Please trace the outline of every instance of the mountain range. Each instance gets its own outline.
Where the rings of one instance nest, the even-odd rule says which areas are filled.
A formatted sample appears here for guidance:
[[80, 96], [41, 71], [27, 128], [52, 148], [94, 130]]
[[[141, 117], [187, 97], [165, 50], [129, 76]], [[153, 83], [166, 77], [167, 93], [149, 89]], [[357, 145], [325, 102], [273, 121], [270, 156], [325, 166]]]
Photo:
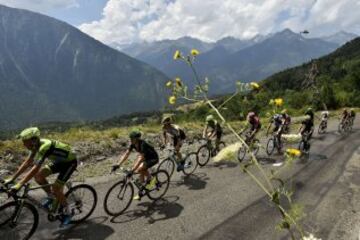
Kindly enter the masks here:
[[192, 73], [186, 64], [173, 61], [172, 57], [176, 49], [185, 54], [189, 53], [191, 49], [196, 48], [202, 53], [196, 62], [196, 66], [199, 73], [202, 77], [209, 77], [212, 82], [212, 92], [217, 94], [219, 93], [232, 92], [235, 81], [240, 80], [244, 82], [254, 81], [258, 81], [267, 77], [277, 72], [306, 62], [314, 58], [318, 58], [331, 52], [348, 41], [356, 37], [355, 34], [340, 32], [333, 35], [320, 38], [308, 38], [301, 34], [295, 33], [288, 29], [283, 30], [283, 31], [265, 36], [259, 35], [252, 39], [246, 40], [242, 40], [232, 37], [227, 37], [215, 42], [204, 42], [198, 39], [188, 37], [184, 37], [176, 40], [166, 40], [148, 43], [148, 42], [132, 44], [127, 46], [122, 46], [121, 51], [149, 64], [163, 72], [172, 78], [177, 77], [188, 79], [191, 86]]
[[142, 111], [157, 110], [165, 104], [164, 89], [164, 84], [167, 80], [167, 76], [149, 65], [139, 61], [111, 48], [92, 38], [70, 25], [47, 16], [24, 10], [11, 8], [0, 5], [0, 104], [0, 128], [5, 129], [27, 126], [38, 122], [55, 121], [73, 121], [105, 119], [116, 115]]

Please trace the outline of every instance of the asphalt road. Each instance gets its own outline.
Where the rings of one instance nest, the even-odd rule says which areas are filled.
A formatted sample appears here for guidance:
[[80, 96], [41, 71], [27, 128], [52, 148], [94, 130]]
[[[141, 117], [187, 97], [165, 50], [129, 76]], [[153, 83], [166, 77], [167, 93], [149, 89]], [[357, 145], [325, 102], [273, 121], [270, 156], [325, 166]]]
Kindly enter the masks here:
[[[288, 233], [275, 230], [275, 226], [280, 221], [279, 214], [260, 188], [256, 186], [249, 176], [243, 173], [235, 162], [229, 162], [221, 164], [212, 163], [205, 167], [197, 170], [193, 176], [185, 178], [180, 173], [175, 173], [171, 186], [165, 198], [157, 202], [152, 202], [145, 197], [141, 202], [134, 201], [130, 207], [123, 215], [113, 218], [106, 215], [102, 206], [105, 193], [109, 189], [113, 182], [99, 183], [95, 185], [99, 198], [99, 203], [94, 213], [86, 223], [63, 230], [58, 228], [59, 223], [48, 223], [46, 217], [42, 215], [39, 227], [33, 239], [82, 239], [86, 240], [115, 239], [257, 239], [289, 239]], [[329, 125], [329, 132], [322, 136], [315, 135], [312, 144], [310, 158], [306, 160], [298, 161], [281, 173], [282, 177], [289, 180], [289, 184], [295, 188], [294, 200], [302, 204], [306, 215], [305, 219], [302, 223], [306, 230], [323, 239], [358, 239], [360, 214], [360, 195], [358, 188], [360, 184], [360, 133], [359, 129], [360, 121], [357, 119], [353, 132], [347, 136], [342, 136], [336, 132], [337, 122], [333, 121]], [[261, 153], [260, 160], [267, 171], [278, 168], [272, 165], [275, 161], [282, 161], [281, 156], [270, 158]]]

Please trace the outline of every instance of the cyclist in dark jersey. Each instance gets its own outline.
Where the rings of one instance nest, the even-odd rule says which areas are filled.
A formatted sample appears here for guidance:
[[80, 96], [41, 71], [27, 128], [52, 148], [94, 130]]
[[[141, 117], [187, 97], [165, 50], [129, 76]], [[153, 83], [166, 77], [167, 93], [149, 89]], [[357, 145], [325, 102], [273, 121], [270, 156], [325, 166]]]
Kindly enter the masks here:
[[303, 120], [301, 124], [302, 124], [299, 130], [299, 132], [301, 135], [308, 134], [309, 136], [308, 141], [312, 137], [314, 125], [314, 114], [312, 108], [308, 108], [305, 114], [307, 117], [307, 119]]
[[[221, 125], [217, 122], [213, 116], [214, 115], [208, 115], [206, 118], [206, 125], [203, 132], [203, 137], [205, 138], [212, 139], [216, 137], [215, 146], [215, 147], [218, 152], [219, 148], [219, 144], [221, 140], [222, 134], [223, 133]], [[211, 129], [210, 130], [210, 131], [207, 130]]]
[[182, 157], [180, 150], [186, 137], [184, 130], [179, 126], [174, 124], [172, 124], [171, 119], [170, 117], [166, 117], [162, 120], [163, 128], [163, 143], [162, 147], [163, 149], [166, 145], [168, 141], [168, 135], [170, 135], [173, 139], [173, 143], [178, 160], [178, 162], [177, 171], [181, 171], [184, 167], [185, 161]]
[[287, 132], [285, 133], [289, 132], [289, 127], [291, 123], [291, 117], [287, 114], [287, 110], [285, 109], [281, 112], [283, 124], [283, 132]]
[[271, 119], [269, 125], [267, 129], [266, 136], [268, 136], [269, 132], [270, 129], [273, 124], [274, 127], [272, 131], [272, 132], [276, 134], [279, 145], [281, 145], [281, 137], [283, 132], [283, 128], [284, 126], [285, 120], [282, 115], [278, 114], [275, 114]]
[[[63, 187], [77, 167], [77, 161], [76, 156], [72, 151], [70, 146], [60, 142], [47, 139], [40, 139], [40, 130], [35, 127], [23, 130], [18, 136], [22, 141], [25, 147], [30, 150], [30, 154], [13, 176], [6, 180], [5, 183], [8, 184], [14, 181], [29, 168], [32, 167], [22, 180], [12, 187], [12, 191], [17, 191], [25, 184], [34, 177], [35, 181], [40, 185], [48, 185], [47, 177], [52, 174], [58, 173], [57, 180], [52, 186], [43, 187], [44, 190], [48, 195], [43, 204], [44, 206], [49, 208], [52, 205], [51, 209], [56, 210], [54, 205], [57, 205], [55, 200], [58, 201], [63, 209], [64, 214], [62, 224], [65, 225], [69, 224], [71, 220], [71, 214], [67, 204], [66, 198], [63, 193]], [[42, 166], [46, 159], [50, 160], [43, 168]]]
[[[154, 148], [154, 147], [141, 138], [141, 132], [138, 130], [133, 130], [129, 135], [131, 143], [129, 147], [126, 151], [122, 156], [117, 164], [113, 165], [113, 171], [119, 168], [129, 157], [132, 151], [134, 150], [139, 153], [137, 158], [132, 169], [132, 172], [139, 173], [140, 177], [138, 178], [143, 185], [145, 182], [145, 176], [147, 184], [145, 188], [149, 189], [149, 190], [153, 188], [156, 182], [156, 179], [151, 177], [151, 175], [148, 170], [159, 162], [159, 158], [157, 153]], [[139, 194], [133, 198], [139, 200], [141, 196]]]
[[247, 116], [248, 123], [250, 124], [251, 128], [250, 127], [250, 132], [248, 140], [248, 142], [249, 144], [252, 140], [254, 138], [261, 128], [261, 124], [259, 116], [254, 112], [249, 112]]

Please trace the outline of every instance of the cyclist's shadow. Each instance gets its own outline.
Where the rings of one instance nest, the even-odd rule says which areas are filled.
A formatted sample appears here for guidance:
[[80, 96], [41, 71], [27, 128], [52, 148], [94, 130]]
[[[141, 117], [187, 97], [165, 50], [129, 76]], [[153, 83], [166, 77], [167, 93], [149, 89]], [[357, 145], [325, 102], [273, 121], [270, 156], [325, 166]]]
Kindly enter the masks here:
[[210, 178], [208, 177], [206, 173], [202, 172], [200, 173], [195, 173], [188, 176], [183, 176], [182, 175], [181, 180], [172, 182], [171, 184], [177, 186], [175, 187], [184, 186], [188, 187], [189, 190], [198, 190], [205, 189], [207, 182]]
[[130, 222], [143, 217], [148, 220], [148, 224], [152, 224], [156, 222], [164, 220], [178, 217], [180, 215], [184, 208], [183, 206], [177, 203], [179, 197], [175, 196], [171, 196], [152, 202], [142, 202], [136, 205], [144, 208], [140, 209], [131, 210], [127, 211], [120, 216], [114, 217], [109, 222], [116, 223], [123, 223]]
[[53, 236], [57, 236], [53, 239], [57, 240], [74, 239], [82, 239], [86, 240], [97, 239], [105, 239], [111, 235], [115, 232], [112, 228], [108, 226], [103, 224], [108, 218], [106, 217], [96, 217], [78, 225], [74, 225], [69, 228], [61, 230], [59, 230], [53, 233]]

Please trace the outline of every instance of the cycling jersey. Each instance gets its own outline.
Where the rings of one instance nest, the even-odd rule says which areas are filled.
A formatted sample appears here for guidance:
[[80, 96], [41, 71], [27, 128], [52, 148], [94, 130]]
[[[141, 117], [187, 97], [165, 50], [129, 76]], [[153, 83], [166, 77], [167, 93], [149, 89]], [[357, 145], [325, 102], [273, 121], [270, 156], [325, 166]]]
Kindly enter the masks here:
[[220, 124], [215, 120], [216, 121], [208, 122], [207, 126], [211, 129], [212, 132], [221, 133], [222, 133], [222, 128]]
[[329, 116], [329, 112], [325, 111], [321, 113], [322, 119], [323, 120], [327, 120]]
[[[143, 140], [139, 140], [138, 144], [131, 144], [129, 148], [129, 152], [130, 151], [134, 150], [144, 155], [145, 159], [145, 161], [150, 161], [154, 159], [159, 159], [158, 155], [154, 148], [149, 144], [145, 141]], [[138, 145], [138, 149], [137, 147]]]
[[249, 122], [251, 126], [251, 131], [258, 130], [261, 128], [261, 124], [260, 120], [258, 116], [255, 116], [251, 118], [250, 117]]
[[312, 121], [310, 120], [312, 119], [306, 119], [308, 120], [304, 120], [302, 123], [305, 127], [303, 130], [303, 132], [311, 132], [314, 125]]
[[272, 122], [275, 126], [275, 128], [279, 128], [282, 124], [282, 116], [280, 115], [274, 115], [271, 120], [271, 124]]
[[75, 153], [72, 152], [71, 147], [67, 144], [57, 141], [46, 139], [40, 139], [40, 146], [38, 150], [30, 152], [30, 158], [34, 159], [34, 164], [38, 166], [42, 165], [46, 159], [49, 159], [49, 163], [44, 167], [52, 174], [59, 173], [57, 178], [56, 183], [60, 185], [64, 185], [68, 180], [77, 167], [77, 161]]
[[171, 135], [173, 138], [173, 145], [176, 146], [177, 146], [179, 142], [182, 143], [180, 142], [186, 139], [186, 137], [185, 133], [178, 125], [172, 124], [171, 124], [169, 128], [163, 128], [164, 133]]
[[355, 111], [350, 111], [350, 117], [354, 118], [356, 115]]
[[284, 124], [287, 125], [291, 123], [291, 117], [287, 114], [285, 114], [282, 116], [284, 120]]
[[48, 158], [52, 164], [67, 162], [76, 161], [76, 155], [71, 151], [71, 147], [68, 145], [64, 143], [47, 139], [40, 139], [40, 146], [38, 150], [36, 151], [31, 151], [30, 153], [30, 157], [34, 160], [35, 164], [36, 165], [41, 166], [44, 162]]

